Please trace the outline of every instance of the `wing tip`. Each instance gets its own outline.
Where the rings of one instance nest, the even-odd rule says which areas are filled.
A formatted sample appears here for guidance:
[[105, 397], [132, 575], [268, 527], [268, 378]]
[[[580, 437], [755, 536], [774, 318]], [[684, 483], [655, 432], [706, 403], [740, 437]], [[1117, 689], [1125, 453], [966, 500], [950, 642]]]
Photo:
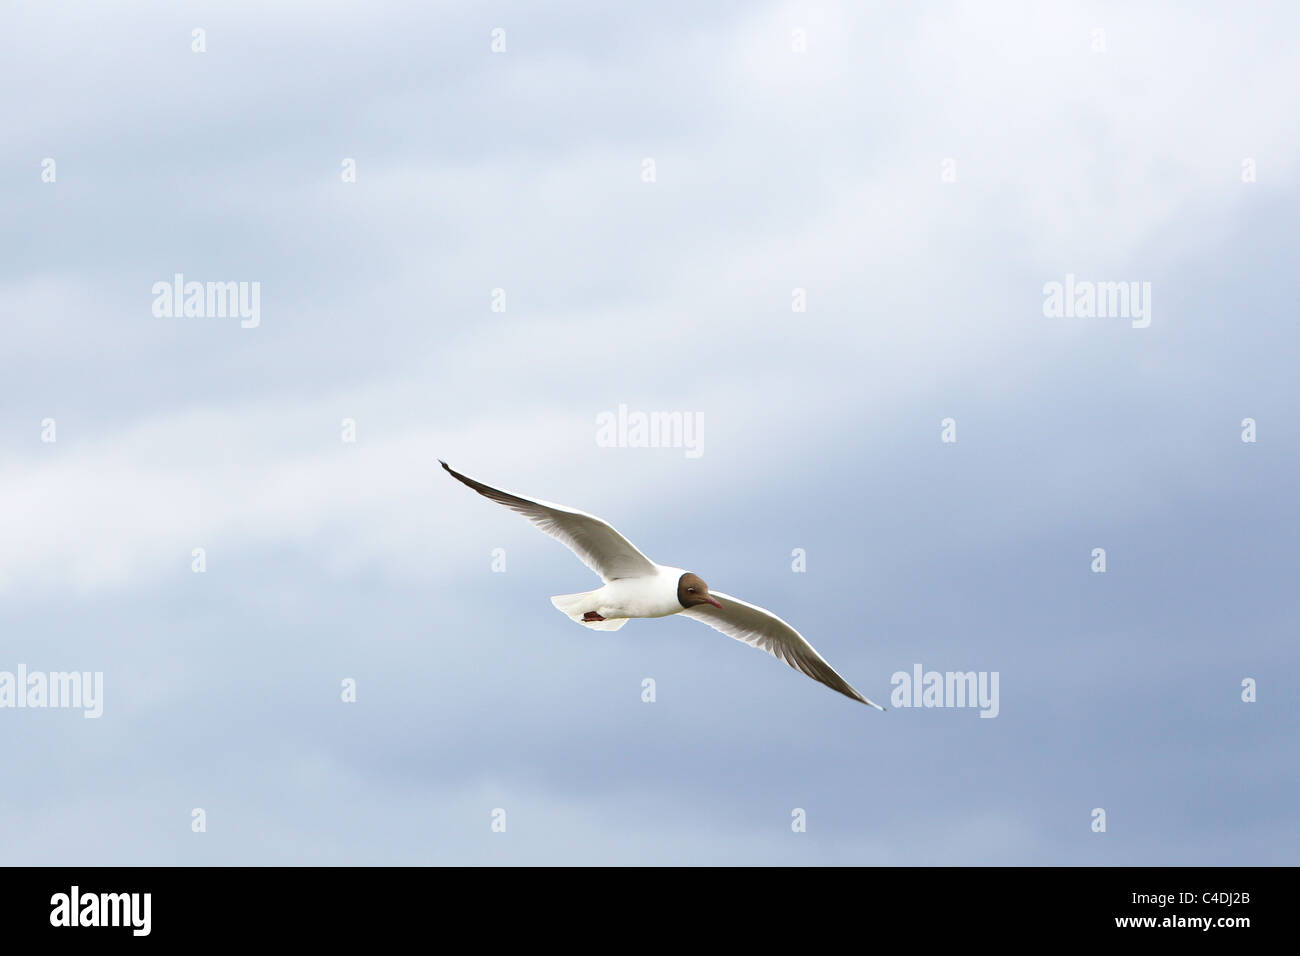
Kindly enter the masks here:
[[886, 708], [863, 696], [854, 689], [855, 699], [864, 704], [885, 713]]

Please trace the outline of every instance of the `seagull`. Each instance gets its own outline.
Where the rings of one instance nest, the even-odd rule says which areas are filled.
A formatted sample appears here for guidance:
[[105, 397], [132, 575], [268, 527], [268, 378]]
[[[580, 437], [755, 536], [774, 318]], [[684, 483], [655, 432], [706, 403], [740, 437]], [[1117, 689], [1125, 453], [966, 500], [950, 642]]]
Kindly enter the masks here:
[[839, 675], [793, 627], [769, 611], [710, 588], [696, 573], [653, 562], [604, 520], [572, 508], [499, 490], [454, 471], [444, 460], [439, 462], [450, 475], [475, 491], [521, 515], [567, 547], [605, 582], [595, 590], [551, 597], [552, 604], [571, 619], [594, 630], [616, 631], [632, 618], [659, 618], [679, 613], [704, 623], [725, 635], [765, 651], [817, 681], [854, 700], [883, 711], [883, 707], [864, 697]]

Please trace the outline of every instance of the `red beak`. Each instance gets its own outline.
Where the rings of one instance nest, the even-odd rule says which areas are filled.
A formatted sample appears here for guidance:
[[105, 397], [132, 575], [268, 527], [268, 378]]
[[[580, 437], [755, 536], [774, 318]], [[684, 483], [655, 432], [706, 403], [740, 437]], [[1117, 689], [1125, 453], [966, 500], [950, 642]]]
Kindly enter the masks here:
[[711, 596], [709, 596], [706, 600], [712, 605], [719, 609], [723, 609], [723, 605], [716, 599]]

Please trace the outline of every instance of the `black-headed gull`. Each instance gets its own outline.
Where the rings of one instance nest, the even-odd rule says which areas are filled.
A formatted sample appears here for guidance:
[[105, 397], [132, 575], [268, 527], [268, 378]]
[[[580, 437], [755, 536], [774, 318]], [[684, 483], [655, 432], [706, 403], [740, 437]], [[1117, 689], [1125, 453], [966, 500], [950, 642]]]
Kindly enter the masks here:
[[502, 491], [460, 474], [441, 461], [442, 467], [453, 477], [488, 498], [520, 514], [568, 547], [605, 582], [597, 590], [551, 597], [554, 606], [575, 621], [595, 630], [618, 630], [631, 618], [657, 618], [680, 613], [702, 622], [728, 636], [765, 651], [845, 696], [883, 711], [883, 707], [864, 697], [842, 678], [792, 626], [766, 610], [720, 592], [712, 592], [698, 574], [651, 561], [606, 521], [575, 509]]

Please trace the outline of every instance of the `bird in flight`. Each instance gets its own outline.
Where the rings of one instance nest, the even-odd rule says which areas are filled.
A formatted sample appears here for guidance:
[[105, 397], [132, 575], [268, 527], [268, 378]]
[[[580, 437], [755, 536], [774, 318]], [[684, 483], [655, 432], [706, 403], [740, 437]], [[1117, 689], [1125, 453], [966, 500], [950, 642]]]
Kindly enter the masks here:
[[573, 620], [593, 629], [611, 631], [621, 628], [630, 618], [657, 618], [679, 613], [704, 623], [727, 636], [764, 650], [815, 680], [852, 699], [883, 711], [883, 707], [864, 697], [843, 679], [791, 625], [764, 609], [710, 588], [695, 572], [654, 563], [604, 520], [576, 509], [499, 490], [457, 472], [440, 459], [441, 465], [451, 476], [482, 495], [516, 512], [572, 550], [605, 583], [595, 590], [551, 597], [552, 604]]

